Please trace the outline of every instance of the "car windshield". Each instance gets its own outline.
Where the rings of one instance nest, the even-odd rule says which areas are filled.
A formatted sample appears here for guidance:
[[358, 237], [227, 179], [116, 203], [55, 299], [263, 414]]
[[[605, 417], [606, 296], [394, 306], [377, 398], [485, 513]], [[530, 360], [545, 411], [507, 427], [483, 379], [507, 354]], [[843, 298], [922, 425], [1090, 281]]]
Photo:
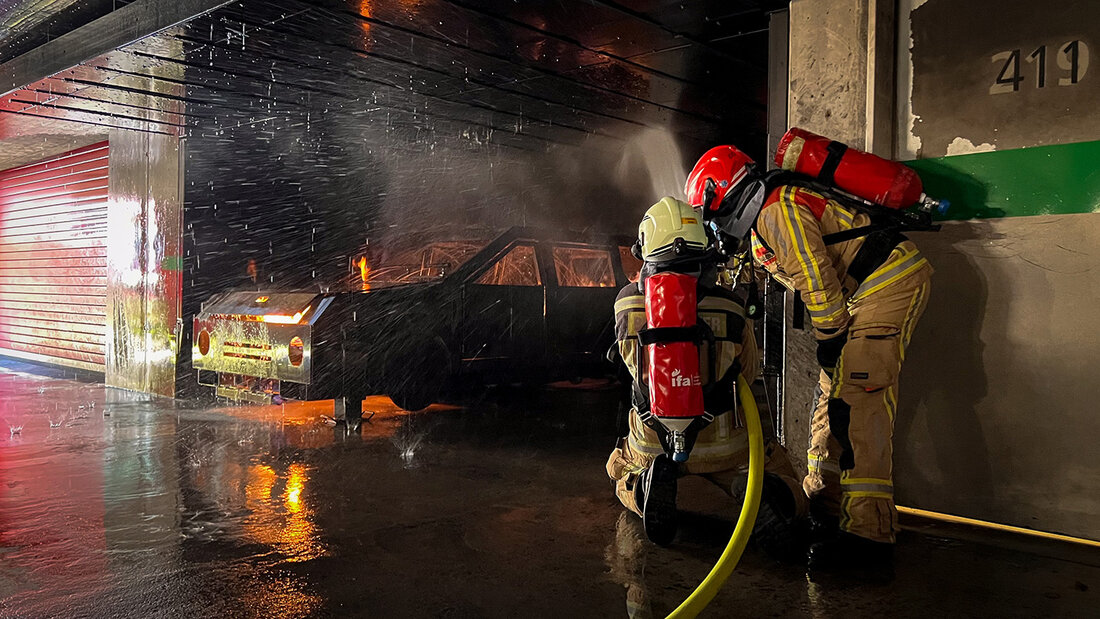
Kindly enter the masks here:
[[441, 280], [454, 271], [487, 245], [487, 241], [479, 240], [465, 240], [461, 241], [442, 241], [407, 249], [395, 248], [389, 251], [375, 252], [366, 252], [354, 260], [352, 278], [355, 285], [363, 290], [407, 284], [428, 282]]

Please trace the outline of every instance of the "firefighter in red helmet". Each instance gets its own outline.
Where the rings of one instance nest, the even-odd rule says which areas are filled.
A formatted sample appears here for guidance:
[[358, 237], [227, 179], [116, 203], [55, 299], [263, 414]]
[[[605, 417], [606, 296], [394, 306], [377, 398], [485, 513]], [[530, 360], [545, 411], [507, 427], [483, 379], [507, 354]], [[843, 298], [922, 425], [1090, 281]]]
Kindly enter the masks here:
[[[621, 290], [614, 305], [618, 354], [633, 378], [632, 407], [628, 420], [629, 430], [607, 459], [606, 470], [615, 485], [615, 493], [625, 508], [640, 516], [648, 539], [663, 546], [672, 542], [677, 530], [676, 490], [678, 477], [695, 474], [708, 480], [738, 501], [744, 498], [749, 445], [744, 423], [734, 404], [734, 386], [738, 372], [751, 381], [757, 372], [758, 356], [751, 321], [746, 318], [743, 298], [717, 283], [716, 263], [705, 260], [710, 242], [698, 215], [684, 202], [667, 196], [648, 210], [640, 225], [637, 251], [643, 263], [641, 280], [668, 267], [668, 259], [680, 260], [680, 269], [693, 269], [698, 278], [697, 317], [709, 327], [715, 337], [714, 364], [710, 363], [708, 347], [699, 348], [703, 384], [708, 392], [708, 410], [714, 411], [714, 420], [699, 432], [687, 462], [672, 462], [656, 431], [644, 423], [641, 416], [649, 410], [645, 355], [639, 334], [647, 327], [644, 283], [630, 283]], [[778, 558], [790, 558], [799, 543], [798, 527], [809, 508], [786, 452], [779, 443], [770, 440], [765, 447], [765, 476], [762, 501], [753, 536], [759, 548]], [[665, 251], [675, 241], [689, 249], [682, 254]]]
[[868, 213], [794, 183], [771, 186], [751, 159], [733, 146], [718, 146], [705, 153], [689, 175], [686, 187], [688, 202], [719, 223], [726, 244], [751, 251], [755, 261], [789, 289], [801, 295], [811, 316], [820, 367], [818, 399], [812, 416], [807, 475], [802, 486], [811, 501], [811, 516], [822, 539], [810, 547], [808, 566], [820, 569], [889, 565], [897, 527], [892, 478], [892, 437], [900, 368], [909, 340], [927, 301], [932, 269], [913, 243], [896, 231], [883, 230], [827, 244], [831, 234], [871, 225]]

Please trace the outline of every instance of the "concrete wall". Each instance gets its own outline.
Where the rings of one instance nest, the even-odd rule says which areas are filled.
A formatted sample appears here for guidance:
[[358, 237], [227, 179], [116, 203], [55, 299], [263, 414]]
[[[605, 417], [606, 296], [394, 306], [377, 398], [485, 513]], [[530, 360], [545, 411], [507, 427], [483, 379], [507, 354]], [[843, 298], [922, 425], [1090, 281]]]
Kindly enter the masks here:
[[[911, 163], [920, 172], [930, 194], [952, 200], [954, 206], [940, 233], [911, 234], [936, 269], [930, 305], [916, 332], [904, 369], [895, 436], [895, 483], [899, 504], [1100, 540], [1100, 469], [1093, 456], [1099, 433], [1093, 419], [1098, 390], [1090, 376], [1100, 349], [1096, 248], [1100, 239], [1100, 179], [1095, 172], [1100, 152], [1100, 109], [1094, 105], [1100, 80], [1079, 57], [1078, 83], [1058, 83], [1069, 70], [1054, 52], [1075, 39], [1091, 49], [1099, 45], [1100, 4], [1076, 2], [1042, 9], [1022, 0], [1002, 1], [901, 0], [896, 11], [896, 83], [884, 94], [885, 78], [869, 76], [883, 50], [860, 43], [882, 29], [861, 27], [874, 4], [866, 0], [793, 1], [792, 5], [790, 122]], [[814, 369], [811, 341], [788, 336], [787, 441], [800, 452]], [[1006, 61], [1003, 51], [1021, 50], [1021, 81], [997, 85]], [[859, 131], [880, 126], [884, 116], [894, 125], [893, 149]], [[1040, 89], [1036, 63], [1025, 58], [1040, 46], [1047, 45], [1045, 84]], [[880, 102], [888, 94], [895, 102], [886, 113]], [[878, 97], [874, 110], [866, 101]]]
[[[1100, 344], [1094, 325], [1099, 321], [1096, 247], [1100, 246], [1100, 190], [1095, 172], [1100, 134], [1100, 80], [1086, 68], [1076, 83], [1058, 83], [1065, 72], [1057, 56], [1067, 42], [1077, 40], [1094, 49], [1100, 44], [1100, 4], [1070, 3], [1038, 9], [1032, 2], [905, 0], [899, 6], [898, 159], [913, 159], [930, 191], [954, 201], [952, 219], [940, 233], [922, 235], [917, 242], [936, 268], [933, 295], [906, 365], [896, 431], [896, 484], [900, 503], [999, 522], [1100, 539], [1100, 467], [1093, 456], [1099, 432], [1093, 420], [1098, 389], [1091, 377]], [[1019, 85], [995, 84], [1007, 62], [1004, 52], [1021, 49]], [[1044, 44], [1047, 52], [1043, 87], [1039, 87], [1037, 60], [1026, 57]], [[995, 15], [997, 28], [973, 27]]]
[[108, 268], [107, 321], [108, 329], [106, 381], [108, 385], [168, 396], [175, 395], [176, 369], [181, 297], [180, 263], [181, 225], [181, 179], [180, 140], [174, 136], [118, 129], [110, 132], [110, 144], [107, 264]]
[[954, 2], [939, 0], [902, 0], [899, 4], [898, 107], [898, 157], [903, 160], [1100, 139], [1100, 83], [1091, 60], [1100, 48], [1100, 2], [1049, 3], [1041, 7], [1032, 2], [981, 0]]
[[973, 220], [945, 225], [942, 231], [913, 236], [936, 269], [931, 302], [917, 329], [906, 366], [896, 427], [895, 472], [898, 503], [998, 522], [1093, 538], [1100, 537], [1100, 469], [1095, 458], [1097, 438], [1095, 364], [1100, 346], [1095, 300], [1100, 297], [1100, 269], [1096, 268], [1095, 248], [1100, 246], [1100, 216], [1092, 213]]

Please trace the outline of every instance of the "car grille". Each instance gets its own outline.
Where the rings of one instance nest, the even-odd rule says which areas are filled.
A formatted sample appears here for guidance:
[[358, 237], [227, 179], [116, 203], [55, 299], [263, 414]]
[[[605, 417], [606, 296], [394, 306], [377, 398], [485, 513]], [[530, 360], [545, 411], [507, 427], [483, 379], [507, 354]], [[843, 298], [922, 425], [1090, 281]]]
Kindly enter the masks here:
[[252, 360], [257, 361], [270, 362], [272, 358], [272, 346], [268, 344], [244, 342], [224, 342], [222, 349], [222, 355], [226, 357]]

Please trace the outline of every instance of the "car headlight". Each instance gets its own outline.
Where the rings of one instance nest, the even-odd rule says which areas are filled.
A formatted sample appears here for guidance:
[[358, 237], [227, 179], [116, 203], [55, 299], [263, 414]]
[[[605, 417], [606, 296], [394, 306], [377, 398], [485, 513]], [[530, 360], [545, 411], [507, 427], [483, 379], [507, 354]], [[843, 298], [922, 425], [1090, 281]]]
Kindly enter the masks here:
[[209, 353], [210, 347], [210, 333], [204, 329], [198, 334], [198, 348], [201, 356], [205, 356]]
[[292, 366], [297, 367], [301, 365], [304, 359], [304, 342], [300, 337], [296, 336], [291, 339], [288, 348], [288, 360]]

